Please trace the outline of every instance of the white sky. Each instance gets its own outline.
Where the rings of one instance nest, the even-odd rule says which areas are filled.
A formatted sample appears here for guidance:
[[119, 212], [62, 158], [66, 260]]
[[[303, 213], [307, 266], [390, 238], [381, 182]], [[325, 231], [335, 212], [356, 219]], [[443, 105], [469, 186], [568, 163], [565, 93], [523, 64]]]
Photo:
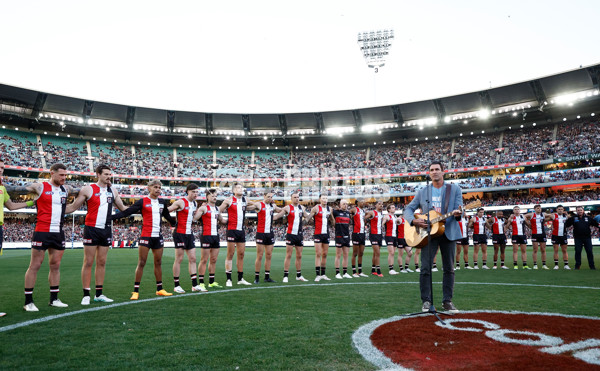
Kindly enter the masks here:
[[[557, 73], [600, 62], [597, 27], [600, 4], [599, 0], [542, 1], [525, 0], [481, 1], [454, 0], [406, 1], [312, 1], [140, 1], [136, 0], [80, 1], [28, 1], [0, 0], [0, 83], [86, 99], [137, 106], [186, 111], [237, 113], [284, 113], [340, 110], [394, 104], [433, 98], [494, 87]], [[358, 32], [394, 28], [395, 36], [387, 64], [377, 74], [365, 64], [357, 42]]]

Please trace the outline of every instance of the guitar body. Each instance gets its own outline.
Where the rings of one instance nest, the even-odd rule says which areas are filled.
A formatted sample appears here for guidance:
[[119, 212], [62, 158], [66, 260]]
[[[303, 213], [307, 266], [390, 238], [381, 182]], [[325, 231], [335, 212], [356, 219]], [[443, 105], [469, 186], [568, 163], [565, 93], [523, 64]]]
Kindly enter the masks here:
[[[407, 222], [405, 225], [405, 240], [408, 245], [414, 248], [420, 248], [425, 247], [428, 243], [427, 228], [421, 228], [409, 225]], [[431, 227], [431, 232], [430, 234], [432, 238], [440, 236], [445, 232], [445, 226], [443, 221], [437, 223], [433, 223]], [[441, 216], [441, 214], [434, 210], [429, 211], [429, 220], [433, 220]], [[427, 215], [417, 215], [414, 217], [420, 219], [427, 220]]]

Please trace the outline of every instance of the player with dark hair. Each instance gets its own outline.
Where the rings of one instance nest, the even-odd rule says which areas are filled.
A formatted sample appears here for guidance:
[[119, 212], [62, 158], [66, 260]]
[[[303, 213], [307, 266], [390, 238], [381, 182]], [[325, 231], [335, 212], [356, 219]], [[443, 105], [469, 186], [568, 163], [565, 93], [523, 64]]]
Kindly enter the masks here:
[[181, 287], [179, 278], [181, 266], [184, 256], [184, 251], [188, 258], [188, 271], [190, 275], [192, 288], [192, 292], [202, 292], [202, 288], [198, 285], [196, 249], [194, 235], [192, 229], [193, 218], [198, 208], [196, 201], [198, 197], [199, 189], [198, 184], [191, 183], [186, 186], [186, 196], [175, 201], [168, 209], [169, 212], [176, 211], [177, 227], [173, 232], [173, 238], [175, 253], [175, 258], [173, 266], [174, 288], [174, 292], [179, 293], [185, 293], [185, 290]]
[[103, 289], [108, 251], [113, 242], [112, 235], [111, 217], [114, 203], [121, 212], [126, 209], [116, 189], [111, 187], [112, 183], [112, 169], [106, 165], [100, 164], [95, 170], [97, 183], [82, 187], [77, 197], [73, 203], [67, 206], [65, 213], [69, 214], [79, 209], [83, 203], [87, 201], [87, 211], [83, 235], [84, 257], [81, 275], [83, 294], [81, 305], [90, 305], [90, 297], [91, 269], [96, 259], [95, 278], [95, 302], [114, 302], [103, 294]]
[[[401, 214], [397, 219], [397, 235], [398, 255], [398, 259], [399, 263], [400, 273], [410, 273], [415, 272], [409, 268], [410, 259], [413, 255], [413, 249], [406, 243], [405, 236], [405, 228], [406, 222], [403, 216]], [[404, 252], [406, 252], [406, 257], [404, 260], [404, 266], [402, 266]]]
[[244, 192], [244, 186], [240, 183], [234, 183], [232, 187], [233, 195], [225, 199], [219, 207], [219, 213], [222, 214], [227, 210], [228, 219], [227, 222], [227, 253], [225, 262], [226, 278], [226, 287], [232, 287], [232, 261], [234, 253], [237, 251], [237, 258], [236, 262], [237, 272], [237, 285], [252, 285], [243, 278], [243, 262], [245, 254], [246, 239], [244, 226], [245, 212], [247, 211], [254, 210], [254, 204], [247, 204], [246, 198], [243, 196]]
[[456, 265], [455, 270], [460, 270], [460, 257], [461, 251], [463, 254], [464, 265], [465, 269], [472, 269], [469, 265], [469, 257], [468, 255], [469, 245], [468, 228], [469, 222], [467, 218], [466, 212], [463, 211], [461, 218], [458, 222], [461, 233], [461, 239], [457, 240], [456, 245]]
[[546, 264], [546, 234], [545, 223], [547, 218], [542, 211], [541, 205], [538, 204], [534, 206], [534, 211], [525, 215], [526, 223], [530, 227], [532, 235], [532, 241], [533, 251], [532, 255], [533, 261], [533, 269], [538, 270], [537, 259], [538, 247], [541, 251], [542, 265], [542, 269], [549, 269]]
[[[357, 199], [354, 207], [350, 211], [353, 223], [352, 240], [353, 247], [352, 254], [352, 276], [356, 278], [361, 277], [369, 277], [362, 272], [362, 261], [365, 248], [365, 209], [364, 211], [365, 201], [362, 199]], [[358, 260], [358, 271], [357, 268], [357, 258]]]
[[33, 300], [33, 292], [38, 272], [45, 257], [46, 249], [48, 253], [49, 259], [50, 306], [57, 307], [69, 307], [58, 298], [60, 279], [60, 265], [65, 248], [65, 241], [63, 227], [67, 199], [73, 188], [65, 185], [67, 171], [65, 165], [58, 163], [50, 166], [50, 182], [34, 183], [24, 187], [14, 187], [17, 192], [24, 190], [38, 195], [35, 201], [26, 202], [27, 206], [36, 206], [37, 210], [36, 224], [32, 238], [31, 258], [30, 263], [25, 275], [25, 311], [38, 312]]
[[154, 273], [156, 280], [156, 296], [170, 296], [173, 294], [168, 292], [163, 288], [162, 277], [162, 258], [164, 247], [164, 240], [161, 231], [162, 218], [165, 218], [172, 226], [176, 226], [176, 220], [171, 217], [168, 210], [169, 203], [167, 200], [159, 199], [161, 192], [162, 185], [160, 181], [155, 179], [148, 182], [148, 189], [149, 195], [140, 199], [127, 209], [116, 214], [111, 218], [114, 220], [129, 216], [136, 213], [141, 213], [143, 221], [141, 235], [139, 239], [138, 257], [138, 261], [135, 274], [134, 290], [129, 300], [138, 300], [139, 296], [139, 288], [149, 251], [151, 250], [154, 258]]
[[222, 287], [215, 280], [216, 264], [220, 248], [220, 241], [218, 233], [218, 223], [227, 224], [216, 206], [217, 194], [216, 189], [207, 189], [206, 194], [207, 202], [198, 209], [194, 217], [194, 221], [201, 219], [202, 223], [201, 248], [201, 257], [198, 269], [199, 278], [201, 291], [206, 291], [205, 282], [204, 283], [207, 263], [208, 261], [209, 277], [209, 287], [214, 288], [218, 288]]
[[369, 239], [373, 249], [373, 253], [371, 274], [379, 277], [383, 277], [380, 266], [380, 249], [382, 244], [383, 222], [383, 201], [377, 201], [375, 205], [375, 210], [372, 210], [366, 213], [365, 217], [365, 221], [370, 223], [370, 230]]
[[319, 282], [321, 280], [329, 281], [330, 280], [326, 275], [326, 263], [330, 241], [329, 232], [329, 223], [334, 223], [333, 220], [332, 209], [327, 204], [327, 195], [319, 195], [319, 203], [312, 208], [307, 220], [308, 223], [314, 216], [315, 224], [314, 235], [315, 257], [315, 269], [316, 273], [315, 282]]
[[487, 221], [485, 217], [483, 208], [478, 208], [476, 215], [471, 218], [469, 222], [469, 228], [473, 228], [473, 243], [474, 247], [473, 256], [473, 269], [478, 269], [478, 254], [480, 247], [482, 252], [482, 269], [490, 269], [487, 265], [487, 235], [485, 231], [485, 227]]
[[493, 255], [494, 262], [493, 269], [497, 269], [498, 250], [500, 250], [501, 269], [509, 269], [505, 265], [505, 253], [506, 243], [505, 224], [506, 222], [502, 210], [497, 210], [494, 217], [490, 217], [486, 222], [488, 226], [492, 231], [492, 239], [494, 247], [494, 257]]
[[275, 281], [270, 278], [270, 273], [272, 254], [275, 241], [272, 222], [273, 223], [274, 212], [280, 213], [282, 209], [273, 203], [274, 191], [265, 191], [263, 202], [255, 202], [254, 205], [257, 212], [257, 220], [256, 243], [257, 250], [255, 264], [255, 277], [254, 284], [259, 284], [260, 270], [263, 253], [265, 256], [265, 273], [264, 282], [274, 283]]
[[[387, 247], [388, 253], [388, 266], [390, 275], [395, 275], [399, 274], [394, 268], [395, 255], [397, 247], [397, 222], [395, 214], [395, 205], [391, 202], [387, 207], [387, 215], [384, 216], [382, 222], [385, 227], [385, 239]], [[400, 271], [402, 268], [402, 260], [399, 261]]]
[[[334, 218], [335, 230], [336, 258], [335, 256], [336, 279], [351, 278], [353, 277], [348, 274], [348, 258], [350, 243], [350, 230], [349, 232], [350, 214], [348, 211], [348, 201], [344, 199], [340, 200], [339, 208], [332, 210], [332, 217]], [[340, 274], [340, 257], [342, 257], [342, 274]]]
[[546, 221], [552, 221], [552, 242], [554, 250], [554, 269], [559, 270], [559, 258], [558, 253], [559, 245], [562, 251], [563, 264], [564, 270], [570, 270], [567, 246], [566, 222], [568, 218], [563, 205], [558, 205], [554, 214], [546, 214]]
[[522, 262], [522, 268], [527, 270], [530, 269], [527, 264], [527, 253], [526, 255], [527, 238], [525, 234], [525, 218], [520, 213], [520, 206], [513, 206], [513, 214], [508, 219], [505, 225], [505, 231], [510, 229], [512, 237], [511, 237], [513, 248], [513, 269], [518, 269], [517, 252], [520, 246]]
[[286, 216], [287, 216], [286, 252], [286, 256], [284, 260], [284, 272], [283, 283], [287, 283], [289, 279], [289, 269], [291, 262], [291, 258], [294, 248], [296, 252], [296, 258], [295, 262], [296, 270], [296, 280], [304, 282], [309, 281], [301, 275], [301, 268], [303, 244], [302, 226], [303, 218], [307, 218], [309, 214], [305, 210], [299, 203], [299, 193], [295, 192], [291, 196], [291, 204], [286, 205], [278, 214], [274, 216], [274, 221]]

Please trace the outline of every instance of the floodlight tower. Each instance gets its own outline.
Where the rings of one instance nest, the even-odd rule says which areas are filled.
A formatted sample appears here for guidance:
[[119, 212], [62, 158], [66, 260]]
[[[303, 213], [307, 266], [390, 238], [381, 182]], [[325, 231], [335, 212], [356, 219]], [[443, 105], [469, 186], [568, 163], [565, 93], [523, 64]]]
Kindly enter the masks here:
[[379, 72], [379, 68], [384, 66], [394, 38], [394, 30], [390, 29], [386, 29], [382, 30], [372, 31], [358, 33], [358, 42], [361, 51], [369, 68], [374, 68], [375, 73]]

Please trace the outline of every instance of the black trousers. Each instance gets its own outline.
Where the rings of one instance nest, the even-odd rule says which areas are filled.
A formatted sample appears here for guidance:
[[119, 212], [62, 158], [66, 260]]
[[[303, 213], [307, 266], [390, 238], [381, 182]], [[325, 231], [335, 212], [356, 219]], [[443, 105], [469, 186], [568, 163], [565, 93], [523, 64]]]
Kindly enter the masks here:
[[432, 302], [432, 289], [430, 284], [431, 274], [431, 270], [436, 252], [439, 247], [442, 256], [443, 272], [443, 302], [452, 300], [455, 279], [454, 274], [454, 266], [456, 250], [456, 241], [449, 241], [445, 234], [436, 238], [430, 239], [429, 244], [421, 249], [421, 261], [420, 284], [421, 298], [423, 302], [427, 301]]
[[582, 248], [585, 248], [586, 253], [590, 269], [595, 269], [595, 265], [594, 260], [592, 244], [591, 238], [574, 238], [575, 248], [575, 259], [576, 263], [575, 267], [578, 268], [582, 265], [582, 259], [581, 257], [582, 253]]

